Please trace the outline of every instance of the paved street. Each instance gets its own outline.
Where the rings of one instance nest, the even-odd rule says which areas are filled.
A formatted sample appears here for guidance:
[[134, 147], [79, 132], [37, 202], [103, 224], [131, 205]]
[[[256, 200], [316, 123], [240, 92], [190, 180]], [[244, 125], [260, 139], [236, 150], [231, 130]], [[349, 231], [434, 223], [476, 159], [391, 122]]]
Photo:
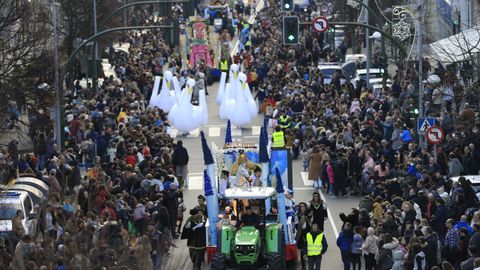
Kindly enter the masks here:
[[[325, 223], [325, 234], [329, 245], [329, 249], [323, 259], [322, 266], [323, 269], [341, 269], [341, 262], [340, 253], [335, 243], [337, 235], [341, 228], [342, 223], [338, 216], [340, 212], [348, 213], [352, 207], [358, 207], [359, 197], [341, 198], [332, 198], [327, 195], [321, 194], [327, 204], [330, 218]], [[184, 191], [184, 195], [187, 211], [185, 214], [185, 220], [188, 216], [188, 210], [194, 207], [197, 203], [197, 196], [203, 193], [203, 171], [204, 167], [199, 130], [188, 136], [176, 138], [184, 140], [184, 146], [188, 149], [190, 157], [189, 170], [190, 188]], [[218, 88], [218, 82], [207, 88], [210, 94], [207, 98], [209, 117], [208, 125], [202, 128], [206, 135], [208, 144], [212, 142], [220, 146], [223, 145], [225, 136], [226, 122], [218, 117], [219, 106], [214, 102]], [[312, 184], [307, 181], [307, 172], [303, 172], [302, 160], [297, 160], [292, 163], [293, 174], [294, 196], [296, 203], [309, 201], [313, 192]], [[165, 269], [191, 269], [192, 265], [188, 256], [188, 250], [186, 247], [186, 240], [175, 240], [175, 244], [179, 247], [172, 251]], [[232, 137], [234, 142], [251, 143], [258, 143], [258, 134], [260, 126], [263, 124], [263, 116], [260, 115], [254, 119], [250, 128], [238, 129], [232, 128]], [[298, 261], [296, 269], [300, 269], [300, 261]], [[206, 263], [203, 269], [209, 269]], [[271, 136], [271, 129], [269, 133]]]

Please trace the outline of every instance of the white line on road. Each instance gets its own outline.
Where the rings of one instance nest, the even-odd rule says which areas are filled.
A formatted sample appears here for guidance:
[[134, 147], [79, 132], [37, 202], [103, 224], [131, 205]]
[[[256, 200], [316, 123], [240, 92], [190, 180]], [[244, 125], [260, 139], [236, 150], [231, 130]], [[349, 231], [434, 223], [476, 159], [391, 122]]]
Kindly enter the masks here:
[[[309, 189], [313, 190], [312, 185], [313, 187], [313, 181], [309, 180], [308, 179], [308, 172], [300, 172], [303, 182], [304, 183], [306, 187], [302, 188], [296, 188], [294, 189], [301, 190], [307, 190]], [[327, 211], [328, 217], [336, 238], [338, 238], [338, 231], [334, 221], [333, 220], [332, 215], [330, 210], [327, 205]], [[321, 189], [318, 190], [323, 201], [327, 203], [327, 201]]]
[[220, 137], [220, 127], [210, 127], [209, 130], [208, 136], [211, 137]]
[[234, 136], [241, 136], [242, 134], [242, 129], [240, 128], [232, 128], [231, 131], [231, 135]]
[[252, 135], [254, 135], [258, 136], [260, 134], [261, 128], [260, 126], [252, 126]]
[[[327, 210], [328, 218], [329, 220], [335, 235], [335, 239], [337, 239], [339, 234], [336, 226], [334, 221], [333, 220], [331, 212], [328, 206], [327, 205]], [[324, 202], [328, 202], [327, 201], [321, 189], [319, 189], [319, 192], [321, 197]]]

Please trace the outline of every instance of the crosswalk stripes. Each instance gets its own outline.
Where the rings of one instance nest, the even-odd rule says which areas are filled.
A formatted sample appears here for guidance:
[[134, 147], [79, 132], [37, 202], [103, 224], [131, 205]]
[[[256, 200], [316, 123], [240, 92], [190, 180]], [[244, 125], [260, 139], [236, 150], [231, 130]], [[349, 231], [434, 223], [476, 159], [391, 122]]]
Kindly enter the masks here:
[[189, 173], [188, 180], [188, 190], [203, 190], [203, 173]]
[[305, 186], [313, 186], [313, 182], [315, 181], [309, 180], [308, 179], [308, 172], [300, 172], [302, 179], [303, 182]]
[[[244, 137], [249, 139], [254, 138], [259, 138], [261, 126], [253, 126], [250, 128], [232, 128], [231, 131], [232, 137], [237, 137], [237, 141]], [[223, 125], [208, 125], [202, 128], [206, 134], [206, 136], [211, 138], [218, 137], [222, 136], [222, 131], [225, 132], [226, 127]], [[199, 137], [201, 128], [197, 128], [189, 133], [186, 137], [189, 138], [195, 138]], [[173, 138], [180, 136], [184, 137], [185, 135], [181, 133], [176, 129], [172, 128], [169, 133]], [[232, 139], [235, 140], [235, 138]]]
[[232, 128], [231, 131], [231, 135], [234, 136], [242, 136], [242, 129], [240, 128]]
[[208, 133], [208, 137], [220, 137], [220, 132], [221, 128], [219, 127], [210, 127]]

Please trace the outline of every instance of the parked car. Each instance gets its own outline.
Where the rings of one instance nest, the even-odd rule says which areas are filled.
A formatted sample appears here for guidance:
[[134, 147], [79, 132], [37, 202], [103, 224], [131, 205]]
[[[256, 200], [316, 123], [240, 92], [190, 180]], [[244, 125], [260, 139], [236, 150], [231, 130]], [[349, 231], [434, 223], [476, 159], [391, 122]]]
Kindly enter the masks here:
[[322, 63], [318, 65], [319, 72], [320, 71], [324, 76], [324, 84], [330, 84], [333, 76], [336, 72], [340, 73], [342, 78], [340, 80], [343, 85], [346, 82], [344, 73], [343, 72], [342, 67], [337, 63]]
[[23, 226], [25, 230], [25, 234], [32, 236], [36, 236], [37, 232], [38, 224], [38, 214], [35, 209], [33, 201], [30, 195], [27, 191], [13, 189], [9, 189], [8, 191], [0, 191], [0, 233], [10, 233], [12, 229], [12, 220], [15, 216], [18, 210], [22, 211], [24, 215], [22, 222]]
[[[369, 84], [372, 85], [376, 83], [378, 83], [378, 79], [383, 79], [384, 73], [385, 71], [382, 69], [371, 68], [369, 71]], [[351, 82], [355, 85], [357, 81], [363, 80], [366, 81], [367, 79], [367, 69], [357, 69], [355, 73], [355, 77], [353, 78]], [[391, 85], [392, 81], [388, 78], [387, 77], [386, 83]]]

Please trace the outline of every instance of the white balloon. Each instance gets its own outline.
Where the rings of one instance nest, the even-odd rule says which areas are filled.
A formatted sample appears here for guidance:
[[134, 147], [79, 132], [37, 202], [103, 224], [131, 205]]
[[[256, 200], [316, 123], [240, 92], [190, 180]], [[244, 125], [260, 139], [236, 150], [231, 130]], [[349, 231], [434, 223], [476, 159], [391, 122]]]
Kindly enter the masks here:
[[155, 76], [154, 85], [152, 91], [152, 92], [149, 103], [149, 107], [156, 107], [159, 99], [158, 93], [158, 89], [160, 84], [160, 76]]

